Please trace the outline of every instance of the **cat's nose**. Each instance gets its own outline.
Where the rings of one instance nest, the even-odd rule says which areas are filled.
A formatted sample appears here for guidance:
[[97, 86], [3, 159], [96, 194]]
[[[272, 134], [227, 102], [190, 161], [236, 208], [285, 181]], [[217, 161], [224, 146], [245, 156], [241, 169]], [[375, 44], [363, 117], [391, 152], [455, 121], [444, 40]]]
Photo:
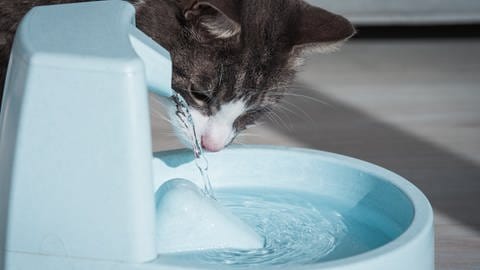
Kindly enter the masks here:
[[210, 136], [206, 135], [203, 135], [201, 138], [201, 142], [202, 148], [210, 152], [217, 152], [223, 149], [224, 147], [224, 145], [222, 141], [216, 140]]

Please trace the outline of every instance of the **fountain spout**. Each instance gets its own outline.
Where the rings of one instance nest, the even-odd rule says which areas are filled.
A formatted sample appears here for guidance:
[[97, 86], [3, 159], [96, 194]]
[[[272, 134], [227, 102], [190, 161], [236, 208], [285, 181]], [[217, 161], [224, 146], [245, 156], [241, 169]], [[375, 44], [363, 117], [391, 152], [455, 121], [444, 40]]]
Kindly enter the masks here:
[[172, 65], [170, 55], [165, 49], [156, 43], [142, 32], [135, 27], [131, 26], [130, 37], [131, 44], [137, 54], [141, 59], [145, 66], [145, 70], [146, 82], [149, 90], [154, 93], [161, 96], [169, 97], [173, 95], [173, 91], [171, 87], [172, 69]]

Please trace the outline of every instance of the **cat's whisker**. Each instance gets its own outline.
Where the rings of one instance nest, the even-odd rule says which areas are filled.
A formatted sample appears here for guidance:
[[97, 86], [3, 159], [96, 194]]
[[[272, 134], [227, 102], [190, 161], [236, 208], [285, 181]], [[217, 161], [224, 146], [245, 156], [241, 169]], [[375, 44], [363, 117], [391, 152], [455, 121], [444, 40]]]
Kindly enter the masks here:
[[[291, 126], [287, 125], [284, 119], [281, 118], [272, 108], [268, 108], [266, 111], [266, 113], [267, 117], [268, 117], [278, 125], [282, 125], [285, 128], [289, 130], [291, 130]], [[277, 120], [274, 120], [275, 119]]]
[[[302, 90], [306, 91], [310, 91], [312, 90], [311, 88], [304, 85], [298, 84], [291, 84], [285, 83], [287, 84], [283, 84], [268, 88], [264, 89], [264, 91], [268, 91], [267, 92], [276, 90], [287, 91], [290, 89]], [[244, 90], [250, 91], [255, 90], [253, 91], [259, 90], [256, 88], [245, 88]]]
[[[273, 87], [271, 88], [263, 89], [263, 91], [270, 92], [276, 90], [280, 90], [284, 91], [288, 89], [288, 87]], [[256, 88], [245, 88], [242, 90], [249, 91], [257, 91], [260, 89]]]
[[243, 140], [247, 139], [244, 137], [238, 137], [238, 136], [234, 139], [233, 143], [243, 146], [249, 145], [247, 144], [249, 143]]
[[261, 127], [265, 126], [266, 123], [262, 121], [257, 121], [257, 122], [250, 127], [250, 128]]
[[291, 130], [293, 129], [293, 125], [292, 122], [293, 122], [290, 117], [290, 113], [289, 112], [285, 110], [281, 110], [282, 108], [277, 106], [272, 108], [280, 117], [280, 113], [282, 113], [283, 117], [281, 117], [282, 121], [284, 122], [284, 126], [288, 129]]
[[262, 135], [261, 134], [257, 134], [247, 133], [244, 132], [242, 133], [237, 134], [237, 137], [262, 137]]
[[150, 99], [151, 102], [150, 107], [150, 111], [151, 115], [159, 116], [160, 117], [164, 119], [165, 119], [164, 113], [165, 115], [165, 113], [161, 108], [165, 106], [165, 104], [157, 98], [154, 97]]
[[303, 118], [303, 114], [302, 116], [301, 113], [298, 112], [290, 109], [285, 106], [281, 106], [286, 104], [278, 104], [277, 106], [276, 104], [276, 109], [280, 110], [285, 114], [288, 119], [288, 121], [292, 122], [291, 117], [290, 119], [289, 115], [294, 115], [294, 116], [299, 118]]
[[153, 111], [152, 113], [154, 117], [158, 117], [159, 119], [169, 123], [172, 125], [176, 126], [176, 123], [170, 119], [169, 119], [162, 114], [158, 113], [156, 113]]
[[176, 126], [177, 123], [171, 119], [165, 116], [163, 111], [154, 107], [152, 107], [150, 111], [151, 116], [159, 119], [169, 123], [173, 126]]
[[[267, 94], [267, 96], [274, 97], [278, 97], [280, 98], [289, 96], [290, 97], [298, 97], [317, 102], [324, 105], [329, 106], [333, 106], [333, 105], [323, 100], [310, 96], [302, 94], [288, 92], [288, 90], [306, 90], [311, 91], [311, 89], [305, 86], [298, 85], [290, 85], [288, 86], [274, 87], [266, 89], [263, 91], [272, 92]], [[256, 90], [258, 89], [252, 88], [245, 88], [246, 91]], [[273, 92], [276, 90], [282, 90], [282, 92], [276, 93], [278, 92]]]
[[[283, 99], [282, 103], [278, 104], [281, 105], [278, 107], [281, 107], [285, 109], [288, 109], [285, 107], [288, 105], [297, 110], [310, 121], [313, 123], [315, 123], [315, 121], [309, 113], [308, 113], [302, 108], [294, 103], [284, 100]], [[280, 106], [282, 105], [282, 104], [286, 106]], [[292, 112], [293, 114], [293, 111]]]
[[275, 124], [278, 125], [279, 125], [279, 123], [277, 119], [274, 119], [272, 115], [271, 116], [271, 112], [267, 111], [265, 113], [265, 117], [267, 117], [270, 121], [270, 122]]
[[262, 135], [258, 134], [238, 134], [237, 137], [240, 138], [250, 137], [250, 138], [252, 137], [257, 138], [261, 137], [259, 138], [263, 137]]
[[156, 111], [151, 111], [151, 116], [153, 116], [162, 120], [170, 122], [172, 121], [165, 116], [164, 115], [163, 113]]
[[171, 125], [175, 125], [175, 123], [173, 121], [166, 118], [162, 117], [159, 115], [152, 115], [152, 117], [154, 120], [158, 120], [171, 124]]
[[174, 129], [172, 130], [177, 130], [181, 132], [182, 134], [187, 135], [188, 135], [188, 131], [187, 127], [184, 126], [177, 122], [170, 121], [171, 127]]
[[234, 140], [233, 143], [240, 146], [246, 146], [247, 144], [248, 143], [244, 143], [240, 141], [236, 140]]
[[323, 100], [306, 95], [301, 94], [297, 94], [288, 92], [285, 93], [275, 94], [275, 93], [270, 95], [273, 96], [284, 96], [299, 97], [303, 98], [320, 103], [324, 105], [331, 106], [332, 106], [331, 104]]

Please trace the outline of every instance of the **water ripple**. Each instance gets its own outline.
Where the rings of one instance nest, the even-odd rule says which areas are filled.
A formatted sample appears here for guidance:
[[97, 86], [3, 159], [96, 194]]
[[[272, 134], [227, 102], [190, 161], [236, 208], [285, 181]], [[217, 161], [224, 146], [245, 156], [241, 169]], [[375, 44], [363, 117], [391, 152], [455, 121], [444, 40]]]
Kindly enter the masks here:
[[191, 254], [193, 259], [210, 264], [221, 264], [245, 266], [300, 264], [307, 264], [314, 263], [331, 253], [347, 233], [347, 228], [341, 215], [332, 209], [323, 209], [298, 195], [293, 193], [281, 194], [273, 193], [263, 194], [244, 192], [225, 192], [217, 193], [218, 200], [236, 215], [253, 227], [257, 232], [265, 238], [265, 245], [262, 249], [250, 250], [240, 250], [230, 249], [207, 251]]
[[216, 191], [218, 201], [251, 226], [265, 239], [265, 245], [262, 249], [248, 250], [226, 249], [162, 255], [158, 259], [158, 263], [190, 267], [197, 269], [234, 269], [238, 268], [271, 269], [293, 269], [297, 266], [318, 263], [356, 255], [383, 245], [398, 236], [402, 231], [397, 229], [395, 221], [361, 205], [357, 205], [354, 209], [332, 198], [324, 197], [310, 193], [271, 189], [233, 189]]

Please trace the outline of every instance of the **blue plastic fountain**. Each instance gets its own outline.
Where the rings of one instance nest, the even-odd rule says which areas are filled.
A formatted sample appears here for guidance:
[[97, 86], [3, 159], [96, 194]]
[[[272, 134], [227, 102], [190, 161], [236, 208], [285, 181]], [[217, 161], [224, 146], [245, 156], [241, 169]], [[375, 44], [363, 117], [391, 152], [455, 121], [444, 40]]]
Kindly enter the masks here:
[[434, 270], [432, 209], [424, 195], [404, 178], [374, 165], [339, 155], [311, 150], [273, 147], [233, 147], [220, 153], [208, 155], [211, 173], [219, 202], [208, 199], [189, 180], [200, 181], [189, 149], [152, 154], [147, 89], [165, 97], [171, 96], [171, 64], [168, 52], [135, 27], [133, 6], [126, 2], [113, 0], [84, 3], [36, 7], [27, 14], [18, 29], [11, 55], [0, 119], [0, 263], [7, 270], [20, 269], [225, 269], [248, 268], [357, 270], [386, 269]]

